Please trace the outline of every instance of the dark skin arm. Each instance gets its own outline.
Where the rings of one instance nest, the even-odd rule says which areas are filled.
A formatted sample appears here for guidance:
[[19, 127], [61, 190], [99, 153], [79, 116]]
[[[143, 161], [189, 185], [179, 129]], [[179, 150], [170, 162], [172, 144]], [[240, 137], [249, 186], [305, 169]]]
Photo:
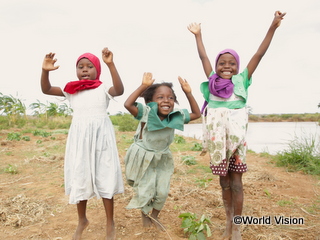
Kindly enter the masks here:
[[109, 90], [109, 94], [114, 97], [122, 95], [124, 91], [124, 87], [122, 81], [114, 63], [113, 58], [113, 53], [106, 48], [105, 47], [102, 51], [102, 56], [103, 60], [108, 67], [110, 72], [113, 84], [113, 85]]
[[178, 79], [180, 83], [181, 87], [185, 94], [188, 100], [191, 110], [190, 117], [190, 121], [197, 119], [201, 116], [200, 110], [198, 105], [193, 95], [192, 94], [191, 88], [188, 82], [184, 79], [182, 79], [179, 75]]
[[[264, 39], [256, 52], [247, 65], [249, 78], [251, 78], [259, 63], [266, 52], [269, 46], [274, 35], [276, 29], [280, 26], [281, 22], [281, 21], [286, 14], [287, 13], [281, 13], [280, 11], [276, 11], [274, 15], [274, 18], [272, 23], [268, 30], [268, 31]], [[202, 39], [201, 28], [201, 24], [199, 23], [193, 23], [188, 26], [188, 30], [194, 34], [195, 36], [197, 47], [198, 53], [202, 63], [204, 71], [208, 78], [210, 74], [213, 70], [212, 66], [206, 52]]]
[[54, 66], [54, 65], [57, 60], [57, 59], [54, 58], [55, 54], [56, 53], [49, 53], [48, 55], [47, 53], [43, 61], [41, 79], [41, 88], [43, 93], [45, 94], [59, 96], [64, 96], [64, 95], [61, 88], [60, 87], [52, 86], [51, 85], [49, 78], [49, 72], [52, 71], [53, 71], [59, 68], [59, 66]]
[[201, 23], [192, 23], [188, 26], [188, 30], [195, 35], [196, 43], [199, 56], [201, 60], [204, 71], [206, 76], [209, 77], [210, 74], [213, 70], [211, 63], [208, 57], [203, 43], [201, 31]]
[[141, 85], [131, 94], [125, 102], [124, 105], [127, 110], [135, 117], [136, 117], [138, 113], [138, 109], [135, 105], [135, 103], [138, 98], [147, 88], [153, 84], [155, 80], [153, 79], [152, 78], [152, 73], [144, 73]]
[[[45, 94], [59, 96], [64, 96], [62, 89], [60, 87], [52, 86], [51, 85], [49, 78], [49, 72], [55, 70], [59, 68], [59, 66], [54, 66], [55, 62], [56, 64], [57, 59], [54, 58], [55, 54], [56, 53], [50, 53], [45, 56], [42, 67], [41, 82], [41, 88], [43, 93]], [[109, 90], [109, 94], [112, 96], [119, 96], [123, 94], [124, 90], [124, 88], [120, 77], [113, 61], [113, 53], [106, 48], [105, 47], [102, 51], [102, 57], [104, 62], [105, 62], [109, 69], [112, 79], [113, 85]]]
[[[135, 117], [136, 117], [138, 113], [138, 109], [135, 105], [135, 103], [137, 99], [147, 88], [153, 84], [155, 80], [152, 77], [152, 73], [144, 73], [141, 85], [131, 94], [125, 102], [124, 105], [127, 110]], [[185, 94], [189, 102], [191, 110], [190, 116], [190, 120], [194, 120], [200, 117], [201, 116], [200, 111], [200, 110], [196, 101], [192, 94], [190, 85], [189, 85], [187, 81], [182, 79], [181, 77], [178, 77], [181, 87]]]
[[258, 49], [249, 62], [247, 66], [249, 79], [253, 76], [252, 75], [256, 69], [262, 58], [266, 52], [269, 47], [273, 37], [276, 30], [280, 25], [283, 18], [286, 14], [287, 13], [281, 13], [280, 11], [276, 11], [274, 15], [274, 18], [270, 26], [266, 35]]

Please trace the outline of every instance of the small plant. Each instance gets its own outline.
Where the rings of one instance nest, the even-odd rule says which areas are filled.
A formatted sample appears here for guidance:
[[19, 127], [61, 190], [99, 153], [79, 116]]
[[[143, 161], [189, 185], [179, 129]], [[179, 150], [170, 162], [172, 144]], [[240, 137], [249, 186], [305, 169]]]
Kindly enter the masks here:
[[181, 227], [184, 228], [184, 233], [186, 233], [189, 235], [188, 239], [191, 240], [204, 240], [206, 239], [205, 232], [208, 238], [211, 236], [211, 231], [208, 225], [212, 222], [204, 215], [201, 216], [200, 220], [197, 220], [197, 218], [196, 214], [191, 213], [187, 212], [189, 213], [183, 213], [179, 215], [179, 219], [180, 217], [182, 221]]
[[174, 138], [174, 143], [182, 144], [186, 143], [186, 140], [182, 137], [184, 136], [175, 135]]
[[7, 140], [14, 141], [20, 141], [21, 140], [21, 136], [20, 138], [21, 134], [20, 133], [16, 133], [15, 132], [11, 133], [8, 133], [7, 138]]
[[266, 189], [264, 189], [264, 192], [267, 196], [268, 197], [270, 198], [271, 197], [271, 193]]
[[182, 159], [183, 163], [187, 165], [196, 165], [197, 163], [194, 156], [183, 156]]
[[51, 133], [41, 130], [35, 130], [34, 132], [33, 130], [33, 135], [36, 136], [48, 137], [51, 136]]
[[293, 202], [290, 200], [279, 200], [277, 203], [278, 205], [282, 207], [290, 205], [293, 205]]
[[212, 178], [208, 179], [196, 179], [196, 181], [200, 187], [206, 188], [208, 185], [208, 183], [212, 181]]
[[28, 136], [23, 136], [21, 139], [25, 141], [30, 141], [30, 137]]
[[195, 142], [193, 146], [191, 148], [192, 151], [202, 151], [203, 148], [201, 143], [199, 143]]
[[17, 174], [18, 172], [17, 167], [10, 164], [8, 164], [8, 165], [4, 170], [4, 172], [12, 174]]

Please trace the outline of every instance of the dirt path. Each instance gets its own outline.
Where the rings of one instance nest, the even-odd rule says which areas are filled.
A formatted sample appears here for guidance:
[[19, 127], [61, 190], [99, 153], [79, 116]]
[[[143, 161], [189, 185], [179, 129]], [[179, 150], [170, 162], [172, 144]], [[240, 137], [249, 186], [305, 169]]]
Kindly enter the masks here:
[[[1, 131], [0, 139], [0, 239], [34, 239], [49, 240], [71, 239], [77, 223], [76, 206], [67, 204], [68, 198], [64, 195], [63, 180], [63, 153], [67, 134], [60, 133], [50, 138], [35, 137], [30, 135], [30, 141], [6, 141], [7, 132]], [[271, 164], [268, 159], [261, 157], [257, 154], [249, 153], [248, 158], [249, 171], [243, 177], [245, 197], [243, 215], [257, 218], [271, 219], [271, 224], [251, 225], [242, 225], [243, 239], [320, 239], [320, 182], [318, 178], [299, 173], [288, 172]], [[160, 232], [154, 229], [144, 229], [141, 225], [140, 212], [136, 210], [126, 210], [125, 207], [132, 195], [132, 189], [126, 184], [125, 194], [115, 196], [115, 215], [117, 236], [118, 240], [147, 239], [187, 239], [184, 235], [179, 214], [186, 212], [195, 213], [199, 217], [204, 214], [211, 219], [211, 226], [212, 236], [206, 239], [219, 239], [223, 231], [225, 216], [217, 177], [212, 175], [208, 170], [208, 155], [200, 157], [199, 152], [188, 151], [184, 152], [175, 152], [175, 172], [172, 179], [170, 195], [160, 216], [160, 220], [167, 228], [167, 232]], [[105, 216], [101, 200], [91, 199], [88, 203], [88, 216], [90, 224], [83, 234], [83, 240], [105, 239]], [[182, 163], [180, 158], [184, 155], [192, 155], [198, 160], [198, 165], [188, 166]], [[292, 224], [276, 224], [274, 219], [281, 220], [281, 216]], [[120, 147], [119, 152], [122, 161], [125, 153], [125, 147]], [[117, 138], [119, 143], [124, 141], [123, 133], [118, 133]], [[293, 222], [299, 219], [305, 223], [298, 225]], [[16, 174], [7, 173], [15, 169], [19, 172]]]

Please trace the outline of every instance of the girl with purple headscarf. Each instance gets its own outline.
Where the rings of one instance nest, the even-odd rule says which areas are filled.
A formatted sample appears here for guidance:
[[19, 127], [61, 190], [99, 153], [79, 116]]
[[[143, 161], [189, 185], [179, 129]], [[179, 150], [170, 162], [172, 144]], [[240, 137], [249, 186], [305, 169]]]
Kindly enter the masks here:
[[56, 61], [54, 53], [50, 53], [45, 56], [42, 67], [41, 84], [42, 92], [49, 95], [62, 96], [66, 97], [69, 101], [73, 110], [73, 114], [72, 123], [69, 130], [66, 148], [64, 166], [64, 171], [65, 191], [69, 198], [69, 204], [77, 204], [78, 220], [78, 225], [72, 239], [76, 240], [81, 239], [82, 233], [89, 223], [86, 213], [87, 200], [93, 197], [102, 198], [107, 219], [106, 226], [107, 239], [115, 240], [114, 211], [113, 195], [123, 193], [124, 189], [120, 164], [113, 125], [108, 115], [107, 110], [110, 101], [113, 97], [122, 95], [124, 90], [123, 84], [115, 66], [113, 59], [113, 53], [106, 48], [102, 49], [102, 56], [103, 60], [108, 67], [112, 78], [112, 83], [110, 87], [100, 81], [101, 66], [99, 58], [90, 53], [83, 54], [76, 60], [76, 72], [78, 80], [67, 83], [63, 90], [59, 87], [51, 86], [49, 79], [49, 72], [60, 68], [54, 65]]
[[226, 214], [226, 226], [223, 236], [224, 238], [241, 239], [240, 226], [233, 223], [233, 217], [242, 215], [243, 201], [243, 195], [242, 174], [247, 171], [246, 158], [246, 133], [248, 121], [248, 114], [246, 109], [246, 105], [248, 94], [248, 88], [251, 84], [252, 80], [252, 75], [269, 46], [276, 30], [280, 25], [285, 13], [276, 11], [272, 22], [265, 37], [258, 49], [242, 72], [239, 71], [240, 61], [238, 54], [233, 49], [225, 49], [218, 54], [213, 68], [206, 53], [201, 34], [201, 24], [193, 23], [188, 26], [189, 31], [195, 35], [199, 56], [202, 62], [203, 68], [208, 80], [202, 83], [200, 87], [202, 93], [205, 100], [202, 110], [203, 118], [203, 156], [208, 150], [210, 158], [210, 167], [213, 174], [219, 175], [223, 201]]

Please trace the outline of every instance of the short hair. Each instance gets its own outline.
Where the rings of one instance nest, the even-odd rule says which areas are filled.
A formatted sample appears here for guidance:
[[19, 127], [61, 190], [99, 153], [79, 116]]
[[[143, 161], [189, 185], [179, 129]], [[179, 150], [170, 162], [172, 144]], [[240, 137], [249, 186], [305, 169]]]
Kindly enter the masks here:
[[155, 92], [157, 88], [162, 87], [160, 86], [165, 86], [170, 88], [174, 97], [174, 102], [178, 104], [177, 98], [173, 89], [173, 84], [169, 82], [161, 82], [163, 83], [159, 83], [153, 84], [144, 91], [141, 95], [141, 97], [143, 97], [146, 103], [152, 102], [152, 99]]

